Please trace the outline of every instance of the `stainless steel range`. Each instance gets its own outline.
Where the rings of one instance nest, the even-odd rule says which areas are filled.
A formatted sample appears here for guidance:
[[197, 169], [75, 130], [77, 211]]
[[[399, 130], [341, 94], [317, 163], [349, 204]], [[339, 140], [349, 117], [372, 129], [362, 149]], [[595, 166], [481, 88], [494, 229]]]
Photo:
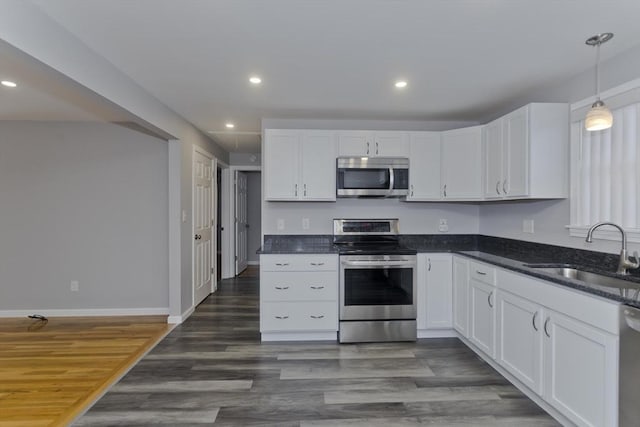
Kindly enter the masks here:
[[416, 341], [416, 304], [417, 260], [416, 251], [402, 246], [399, 242], [399, 219], [334, 219], [334, 243], [340, 250], [340, 306], [339, 311], [340, 321], [339, 342]]

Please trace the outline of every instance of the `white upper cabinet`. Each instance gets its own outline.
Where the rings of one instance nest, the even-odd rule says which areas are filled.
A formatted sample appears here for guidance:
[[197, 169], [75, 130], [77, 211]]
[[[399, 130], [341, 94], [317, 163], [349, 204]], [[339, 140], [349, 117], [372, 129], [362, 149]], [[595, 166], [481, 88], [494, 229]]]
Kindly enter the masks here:
[[338, 155], [341, 157], [409, 157], [409, 133], [400, 131], [338, 131]]
[[443, 200], [451, 200], [482, 199], [482, 126], [476, 126], [448, 131], [441, 132], [442, 151], [441, 160], [441, 188]]
[[440, 183], [441, 177], [441, 137], [440, 132], [413, 132], [409, 134], [410, 147], [409, 190], [408, 201], [416, 201], [439, 200], [441, 197], [441, 187]]
[[484, 155], [484, 196], [488, 199], [519, 198], [565, 198], [568, 193], [569, 113], [567, 104], [545, 103], [533, 103], [516, 110], [485, 126], [484, 135], [485, 150]]
[[335, 201], [335, 190], [336, 144], [335, 133], [331, 131], [299, 130], [281, 130], [267, 129], [265, 133], [264, 160], [265, 199], [275, 201]]

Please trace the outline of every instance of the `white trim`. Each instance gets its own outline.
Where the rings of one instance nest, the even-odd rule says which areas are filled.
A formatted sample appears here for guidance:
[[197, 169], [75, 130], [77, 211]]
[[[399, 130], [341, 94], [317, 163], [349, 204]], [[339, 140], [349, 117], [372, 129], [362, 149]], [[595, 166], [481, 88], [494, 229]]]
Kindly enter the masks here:
[[169, 316], [167, 320], [167, 323], [172, 324], [180, 324], [187, 320], [188, 317], [195, 311], [195, 307], [190, 307], [190, 308], [180, 315], [174, 316]]
[[182, 143], [178, 140], [170, 140], [168, 143], [168, 210], [169, 214], [168, 229], [168, 238], [169, 300], [170, 314], [177, 314], [181, 312], [181, 229], [182, 224], [181, 219], [181, 165], [182, 153], [181, 155]]
[[259, 260], [257, 261], [247, 261], [247, 264], [250, 265], [254, 266], [255, 265], [259, 266], [260, 264]]
[[450, 338], [459, 337], [454, 329], [441, 329], [435, 330], [417, 329], [417, 338]]
[[337, 332], [271, 332], [269, 333], [261, 333], [261, 339], [263, 342], [276, 341], [337, 341]]
[[25, 317], [34, 314], [39, 314], [48, 317], [87, 317], [130, 316], [152, 316], [169, 315], [169, 307], [162, 307], [160, 308], [111, 308], [107, 309], [103, 308], [89, 309], [32, 309], [10, 310], [0, 310], [0, 318], [17, 317]]
[[[638, 78], [614, 87], [600, 93], [601, 99], [605, 100], [612, 97], [616, 96], [635, 89], [640, 88], [640, 78]], [[596, 99], [595, 93], [594, 95], [579, 101], [574, 102], [570, 106], [571, 111], [590, 106]]]

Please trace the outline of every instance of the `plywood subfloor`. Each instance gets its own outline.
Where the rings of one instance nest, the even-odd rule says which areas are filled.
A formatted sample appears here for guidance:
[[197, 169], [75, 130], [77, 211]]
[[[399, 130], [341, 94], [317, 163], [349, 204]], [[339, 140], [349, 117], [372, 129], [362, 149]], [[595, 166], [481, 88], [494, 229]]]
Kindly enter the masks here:
[[50, 318], [47, 323], [26, 318], [0, 319], [0, 427], [12, 426], [63, 426], [68, 424], [122, 375], [143, 355], [169, 331], [165, 316], [136, 316], [132, 317], [92, 317]]

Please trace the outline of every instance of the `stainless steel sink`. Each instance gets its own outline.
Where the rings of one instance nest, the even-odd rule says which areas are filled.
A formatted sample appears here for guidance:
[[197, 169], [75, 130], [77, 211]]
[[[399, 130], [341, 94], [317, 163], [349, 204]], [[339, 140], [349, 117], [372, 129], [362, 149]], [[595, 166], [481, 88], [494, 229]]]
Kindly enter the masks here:
[[525, 264], [525, 266], [543, 272], [585, 282], [594, 287], [605, 288], [601, 290], [613, 291], [618, 294], [627, 298], [638, 299], [640, 292], [640, 283], [630, 281], [615, 277], [605, 275], [583, 270], [574, 266], [564, 265], [554, 265], [544, 264], [540, 265], [532, 264]]

